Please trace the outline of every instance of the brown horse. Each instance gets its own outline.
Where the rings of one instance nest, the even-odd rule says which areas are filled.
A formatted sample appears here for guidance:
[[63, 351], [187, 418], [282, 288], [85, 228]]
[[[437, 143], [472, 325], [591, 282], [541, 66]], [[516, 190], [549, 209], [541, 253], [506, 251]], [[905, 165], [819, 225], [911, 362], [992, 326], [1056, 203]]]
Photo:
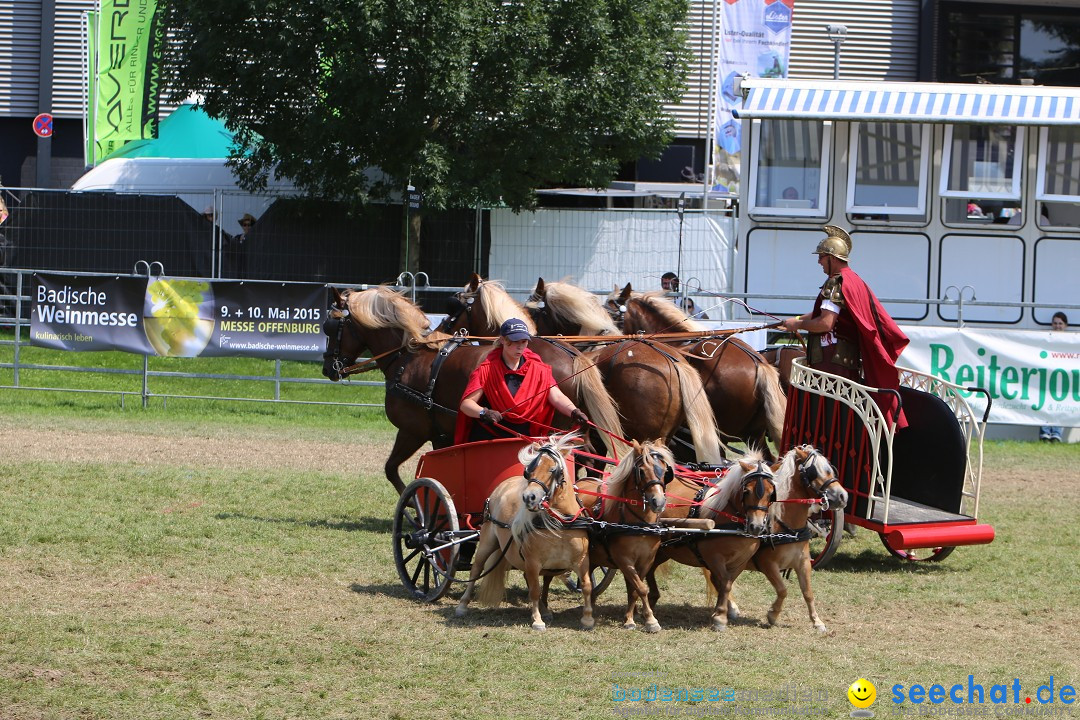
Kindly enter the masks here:
[[486, 520], [481, 527], [467, 587], [456, 609], [458, 618], [465, 615], [477, 581], [482, 573], [488, 573], [477, 597], [481, 604], [495, 607], [504, 600], [506, 573], [510, 568], [523, 570], [528, 585], [533, 630], [546, 630], [546, 590], [551, 578], [573, 571], [579, 574], [584, 603], [582, 627], [592, 629], [594, 622], [592, 610], [592, 586], [589, 571], [589, 542], [586, 528], [572, 526], [567, 520], [576, 517], [580, 510], [573, 484], [574, 472], [568, 468], [568, 455], [582, 443], [579, 435], [551, 436], [545, 444], [534, 443], [522, 449], [518, 459], [525, 466], [524, 475], [509, 478], [498, 485], [488, 500]]
[[[605, 385], [618, 407], [623, 420], [622, 431], [628, 437], [642, 441], [657, 438], [669, 440], [681, 426], [689, 426], [697, 460], [704, 462], [717, 462], [720, 458], [720, 442], [715, 419], [698, 374], [688, 363], [680, 359], [677, 352], [659, 343], [643, 343], [631, 338], [625, 338], [585, 353], [602, 375]], [[510, 296], [499, 282], [481, 280], [476, 274], [455, 299], [459, 310], [451, 313], [440, 327], [442, 332], [457, 332], [464, 329], [473, 334], [495, 334], [503, 321], [511, 317], [523, 318], [528, 324], [533, 315]], [[616, 427], [604, 425], [602, 419], [589, 416], [598, 427], [617, 433]], [[594, 300], [599, 316], [605, 315], [598, 302]], [[543, 341], [536, 337], [532, 345]]]
[[579, 501], [586, 506], [598, 506], [597, 518], [618, 527], [600, 529], [592, 538], [590, 544], [590, 563], [592, 567], [619, 567], [626, 583], [627, 601], [624, 629], [636, 629], [634, 613], [637, 602], [641, 602], [644, 631], [657, 632], [661, 630], [648, 599], [648, 587], [644, 579], [653, 565], [661, 536], [655, 532], [635, 532], [632, 526], [654, 526], [666, 505], [665, 487], [674, 477], [674, 457], [661, 440], [641, 443], [634, 440], [630, 452], [623, 458], [607, 480], [602, 482], [592, 479], [578, 480]]
[[[786, 400], [777, 370], [760, 354], [732, 335], [702, 338], [681, 348], [700, 374], [723, 435], [744, 441], [748, 446], [761, 448], [767, 459], [774, 458], [766, 442], [766, 437], [778, 445], [781, 438], [786, 407]], [[704, 325], [690, 318], [660, 292], [636, 293], [628, 286], [609, 295], [606, 306], [618, 319], [624, 333], [671, 333], [708, 331]]]
[[[828, 631], [817, 613], [810, 578], [812, 567], [809, 548], [811, 533], [807, 522], [812, 509], [811, 501], [820, 501], [827, 507], [846, 507], [848, 496], [827, 459], [811, 445], [795, 447], [784, 455], [776, 470], [778, 486], [778, 502], [773, 506], [779, 509], [774, 515], [772, 532], [776, 535], [794, 535], [790, 540], [773, 540], [763, 543], [744, 569], [756, 569], [764, 574], [776, 591], [776, 599], [767, 614], [768, 624], [776, 626], [787, 592], [782, 570], [794, 569], [813, 625], [821, 633]], [[729, 594], [728, 617], [733, 620], [739, 616], [739, 608]], [[736, 572], [732, 582], [740, 573]]]
[[[654, 608], [661, 594], [655, 578], [655, 569], [670, 559], [687, 565], [705, 568], [718, 596], [711, 617], [711, 628], [718, 631], [726, 630], [728, 620], [728, 592], [732, 582], [761, 545], [760, 536], [769, 528], [770, 505], [776, 496], [777, 490], [774, 474], [758, 451], [753, 451], [743, 459], [731, 465], [722, 479], [711, 487], [685, 477], [678, 477], [668, 487], [668, 506], [662, 516], [672, 518], [699, 517], [713, 520], [724, 533], [714, 531], [707, 535], [690, 535], [675, 542], [662, 544], [656, 556], [655, 566], [647, 575], [650, 603]], [[698, 499], [701, 489], [705, 490], [703, 497]]]
[[[399, 430], [384, 468], [386, 476], [400, 494], [404, 489], [398, 468], [428, 440], [436, 449], [452, 445], [457, 409], [470, 374], [490, 351], [490, 346], [467, 344], [438, 333], [425, 336], [429, 323], [422, 310], [402, 295], [386, 287], [378, 287], [358, 292], [348, 291], [340, 294], [323, 327], [328, 337], [322, 373], [335, 382], [346, 375], [363, 352], [368, 351], [373, 355], [369, 362], [383, 372], [387, 382], [385, 409], [387, 417]], [[605, 388], [599, 372], [582, 355], [563, 352], [552, 358], [553, 374], [563, 392], [586, 410], [595, 422], [619, 426], [617, 408]], [[556, 422], [569, 423], [568, 419], [557, 416]]]

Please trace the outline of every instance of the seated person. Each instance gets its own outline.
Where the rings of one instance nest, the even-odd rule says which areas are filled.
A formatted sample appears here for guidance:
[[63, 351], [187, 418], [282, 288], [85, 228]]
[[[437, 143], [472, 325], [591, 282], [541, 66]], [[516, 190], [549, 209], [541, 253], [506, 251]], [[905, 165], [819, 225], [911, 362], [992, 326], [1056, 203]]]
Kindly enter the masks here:
[[[587, 424], [588, 418], [559, 388], [553, 377], [551, 367], [527, 347], [531, 336], [527, 326], [520, 319], [512, 318], [502, 324], [499, 337], [493, 349], [470, 376], [460, 404], [455, 434], [455, 443], [471, 442], [499, 437], [514, 437], [513, 433], [534, 437], [548, 435], [555, 410], [570, 417], [578, 424]], [[504, 428], [495, 427], [496, 422]]]
[[[687, 297], [683, 298], [672, 298], [672, 302], [679, 306], [690, 318], [697, 319], [709, 319], [705, 311], [698, 311], [692, 298]], [[680, 287], [680, 282], [676, 273], [668, 271], [661, 278], [661, 283], [662, 289], [668, 292], [678, 292]]]

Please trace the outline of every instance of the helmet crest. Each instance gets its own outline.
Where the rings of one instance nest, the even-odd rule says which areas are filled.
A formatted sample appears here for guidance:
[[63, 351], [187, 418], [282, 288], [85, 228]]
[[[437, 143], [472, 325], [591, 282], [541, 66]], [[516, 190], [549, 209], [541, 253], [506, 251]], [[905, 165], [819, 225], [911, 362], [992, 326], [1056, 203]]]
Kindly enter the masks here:
[[830, 225], [826, 225], [822, 229], [829, 235], [818, 244], [813, 254], [820, 255], [824, 254], [832, 256], [847, 263], [852, 247], [852, 242], [850, 236], [846, 231], [839, 227]]

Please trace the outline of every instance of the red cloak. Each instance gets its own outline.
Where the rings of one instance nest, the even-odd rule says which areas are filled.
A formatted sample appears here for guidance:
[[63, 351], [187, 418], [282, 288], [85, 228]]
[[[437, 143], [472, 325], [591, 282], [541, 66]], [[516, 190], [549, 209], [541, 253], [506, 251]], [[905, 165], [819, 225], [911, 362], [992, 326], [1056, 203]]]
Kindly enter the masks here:
[[[509, 415], [511, 420], [518, 418], [529, 421], [531, 436], [544, 436], [548, 434], [555, 410], [548, 399], [549, 391], [555, 384], [551, 368], [533, 351], [525, 348], [521, 363], [515, 371], [511, 369], [502, 361], [502, 347], [493, 350], [473, 372], [462, 395], [462, 399], [481, 388], [488, 407]], [[474, 420], [459, 409], [455, 429], [455, 445], [467, 442]], [[511, 395], [505, 381], [505, 375], [511, 373], [521, 375], [523, 379], [516, 396]]]
[[[846, 307], [858, 332], [863, 373], [867, 385], [884, 389], [899, 390], [899, 383], [895, 362], [909, 342], [908, 338], [885, 310], [873, 292], [859, 276], [848, 266], [841, 270], [842, 281], [841, 288]], [[896, 415], [898, 407], [897, 398], [890, 394], [879, 394], [875, 399], [888, 419]], [[897, 429], [908, 426], [902, 408], [896, 420]]]

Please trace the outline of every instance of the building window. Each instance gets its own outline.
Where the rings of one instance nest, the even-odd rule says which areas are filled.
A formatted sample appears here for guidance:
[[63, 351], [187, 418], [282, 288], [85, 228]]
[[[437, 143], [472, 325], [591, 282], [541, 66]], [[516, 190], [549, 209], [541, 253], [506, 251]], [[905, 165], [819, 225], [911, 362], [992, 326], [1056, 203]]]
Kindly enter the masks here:
[[949, 198], [1020, 200], [1024, 128], [998, 125], [947, 125], [942, 166], [940, 195]]
[[935, 77], [946, 82], [967, 82], [1014, 83], [1029, 78], [1039, 85], [1062, 86], [1080, 86], [1080, 51], [1075, 40], [1080, 34], [1080, 11], [1064, 7], [1031, 7], [1020, 5], [992, 5], [970, 2], [942, 2], [940, 6], [939, 62]]
[[750, 214], [802, 217], [824, 217], [828, 187], [829, 162], [832, 132], [832, 122], [777, 119], [773, 120], [754, 120], [751, 129], [750, 197], [751, 201]]
[[847, 198], [847, 211], [864, 219], [898, 215], [925, 217], [930, 154], [922, 152], [924, 148], [930, 148], [931, 126], [905, 123], [871, 122], [853, 124], [850, 141]]
[[1039, 142], [1038, 167], [1036, 182], [1036, 200], [1040, 201], [1041, 209], [1039, 224], [1043, 226], [1070, 227], [1080, 226], [1080, 127], [1070, 126], [1041, 127]]

